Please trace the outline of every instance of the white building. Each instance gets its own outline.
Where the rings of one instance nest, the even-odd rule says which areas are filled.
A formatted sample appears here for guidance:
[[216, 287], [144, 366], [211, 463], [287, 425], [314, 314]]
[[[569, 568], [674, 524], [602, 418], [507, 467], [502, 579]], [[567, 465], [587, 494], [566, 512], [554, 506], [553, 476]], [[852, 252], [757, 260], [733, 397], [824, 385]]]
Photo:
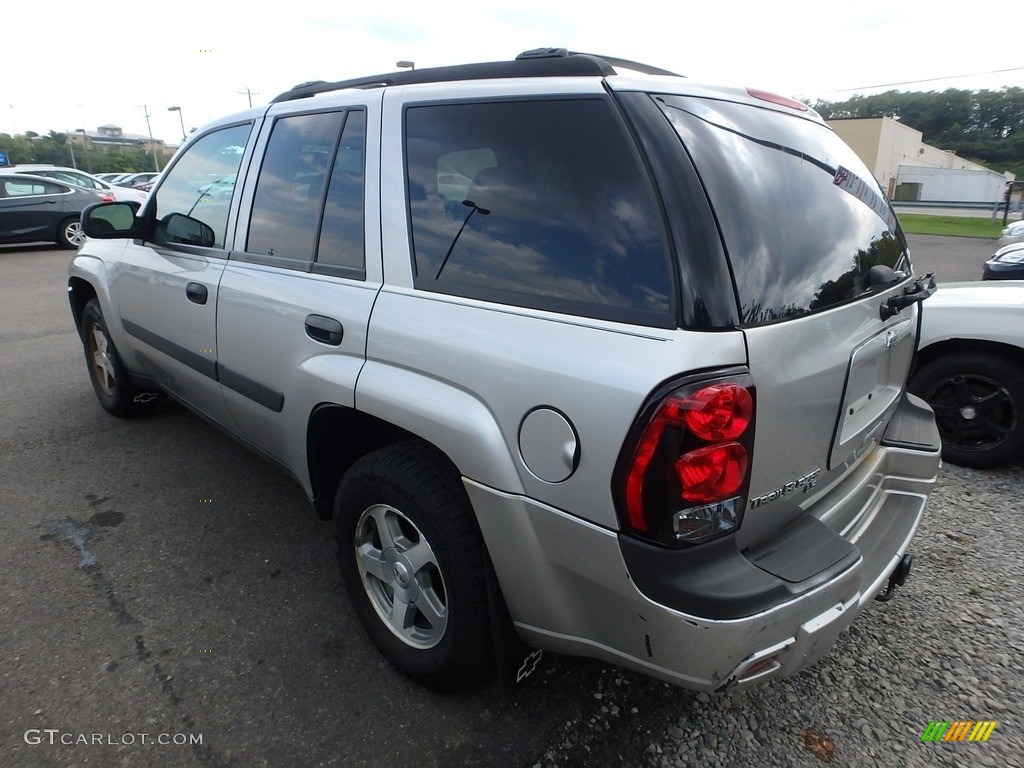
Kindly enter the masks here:
[[829, 121], [829, 125], [858, 155], [871, 171], [886, 194], [892, 201], [961, 203], [990, 205], [1005, 200], [1006, 183], [1016, 178], [1012, 173], [999, 173], [959, 157], [952, 151], [942, 150], [923, 143], [921, 132], [888, 117], [864, 119], [845, 119]]

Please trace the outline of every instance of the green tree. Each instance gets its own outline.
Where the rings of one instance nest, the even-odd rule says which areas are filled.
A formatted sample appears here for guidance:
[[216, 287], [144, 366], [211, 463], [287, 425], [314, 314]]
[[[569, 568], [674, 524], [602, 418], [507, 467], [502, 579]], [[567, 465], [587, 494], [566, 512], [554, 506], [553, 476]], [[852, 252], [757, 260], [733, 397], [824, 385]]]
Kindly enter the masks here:
[[826, 119], [891, 117], [923, 133], [923, 141], [940, 148], [955, 151], [958, 155], [999, 171], [1011, 171], [1020, 178], [1024, 177], [1024, 88], [1008, 87], [1003, 89], [974, 91], [950, 89], [944, 91], [918, 92], [889, 91], [869, 96], [857, 95], [840, 102], [818, 101], [812, 105]]

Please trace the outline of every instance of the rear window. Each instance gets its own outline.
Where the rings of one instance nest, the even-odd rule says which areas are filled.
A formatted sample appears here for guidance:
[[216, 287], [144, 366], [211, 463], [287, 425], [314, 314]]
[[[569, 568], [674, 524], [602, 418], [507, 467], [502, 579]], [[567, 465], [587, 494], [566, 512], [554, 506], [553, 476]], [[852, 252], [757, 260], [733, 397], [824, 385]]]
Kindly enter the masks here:
[[852, 150], [824, 125], [770, 110], [738, 104], [674, 96], [658, 96], [654, 98], [687, 147], [714, 205], [735, 277], [743, 325], [773, 322], [853, 301], [871, 291], [867, 275], [872, 266], [881, 265], [910, 274], [906, 243], [892, 210], [872, 176]]

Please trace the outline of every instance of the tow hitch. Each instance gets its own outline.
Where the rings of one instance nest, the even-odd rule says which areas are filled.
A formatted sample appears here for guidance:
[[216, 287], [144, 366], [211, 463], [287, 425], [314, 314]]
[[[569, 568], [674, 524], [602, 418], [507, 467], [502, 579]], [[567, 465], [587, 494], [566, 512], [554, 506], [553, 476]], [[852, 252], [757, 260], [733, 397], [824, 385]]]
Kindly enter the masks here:
[[897, 587], [903, 586], [910, 573], [913, 562], [913, 556], [909, 554], [905, 554], [890, 576], [885, 592], [876, 596], [875, 599], [882, 602], [886, 602], [890, 600], [894, 597]]

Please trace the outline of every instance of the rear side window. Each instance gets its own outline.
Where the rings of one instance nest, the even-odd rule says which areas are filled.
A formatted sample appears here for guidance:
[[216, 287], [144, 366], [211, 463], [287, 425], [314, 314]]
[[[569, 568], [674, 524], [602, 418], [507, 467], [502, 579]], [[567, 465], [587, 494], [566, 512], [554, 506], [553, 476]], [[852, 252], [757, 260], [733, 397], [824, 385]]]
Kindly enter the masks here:
[[66, 189], [55, 185], [44, 182], [38, 182], [33, 180], [5, 179], [3, 183], [4, 196], [9, 197], [19, 197], [36, 196], [48, 194], [55, 194], [66, 192]]
[[610, 104], [602, 99], [476, 103], [411, 107], [406, 112], [408, 183], [417, 289], [604, 319], [666, 327], [675, 327], [668, 249], [657, 200], [634, 148]]
[[718, 217], [735, 278], [743, 325], [773, 322], [847, 303], [872, 291], [867, 275], [872, 266], [879, 265], [910, 273], [905, 238], [887, 201], [871, 174], [854, 152], [824, 125], [765, 109], [733, 103], [678, 96], [657, 96], [655, 100], [683, 140], [706, 187]]

